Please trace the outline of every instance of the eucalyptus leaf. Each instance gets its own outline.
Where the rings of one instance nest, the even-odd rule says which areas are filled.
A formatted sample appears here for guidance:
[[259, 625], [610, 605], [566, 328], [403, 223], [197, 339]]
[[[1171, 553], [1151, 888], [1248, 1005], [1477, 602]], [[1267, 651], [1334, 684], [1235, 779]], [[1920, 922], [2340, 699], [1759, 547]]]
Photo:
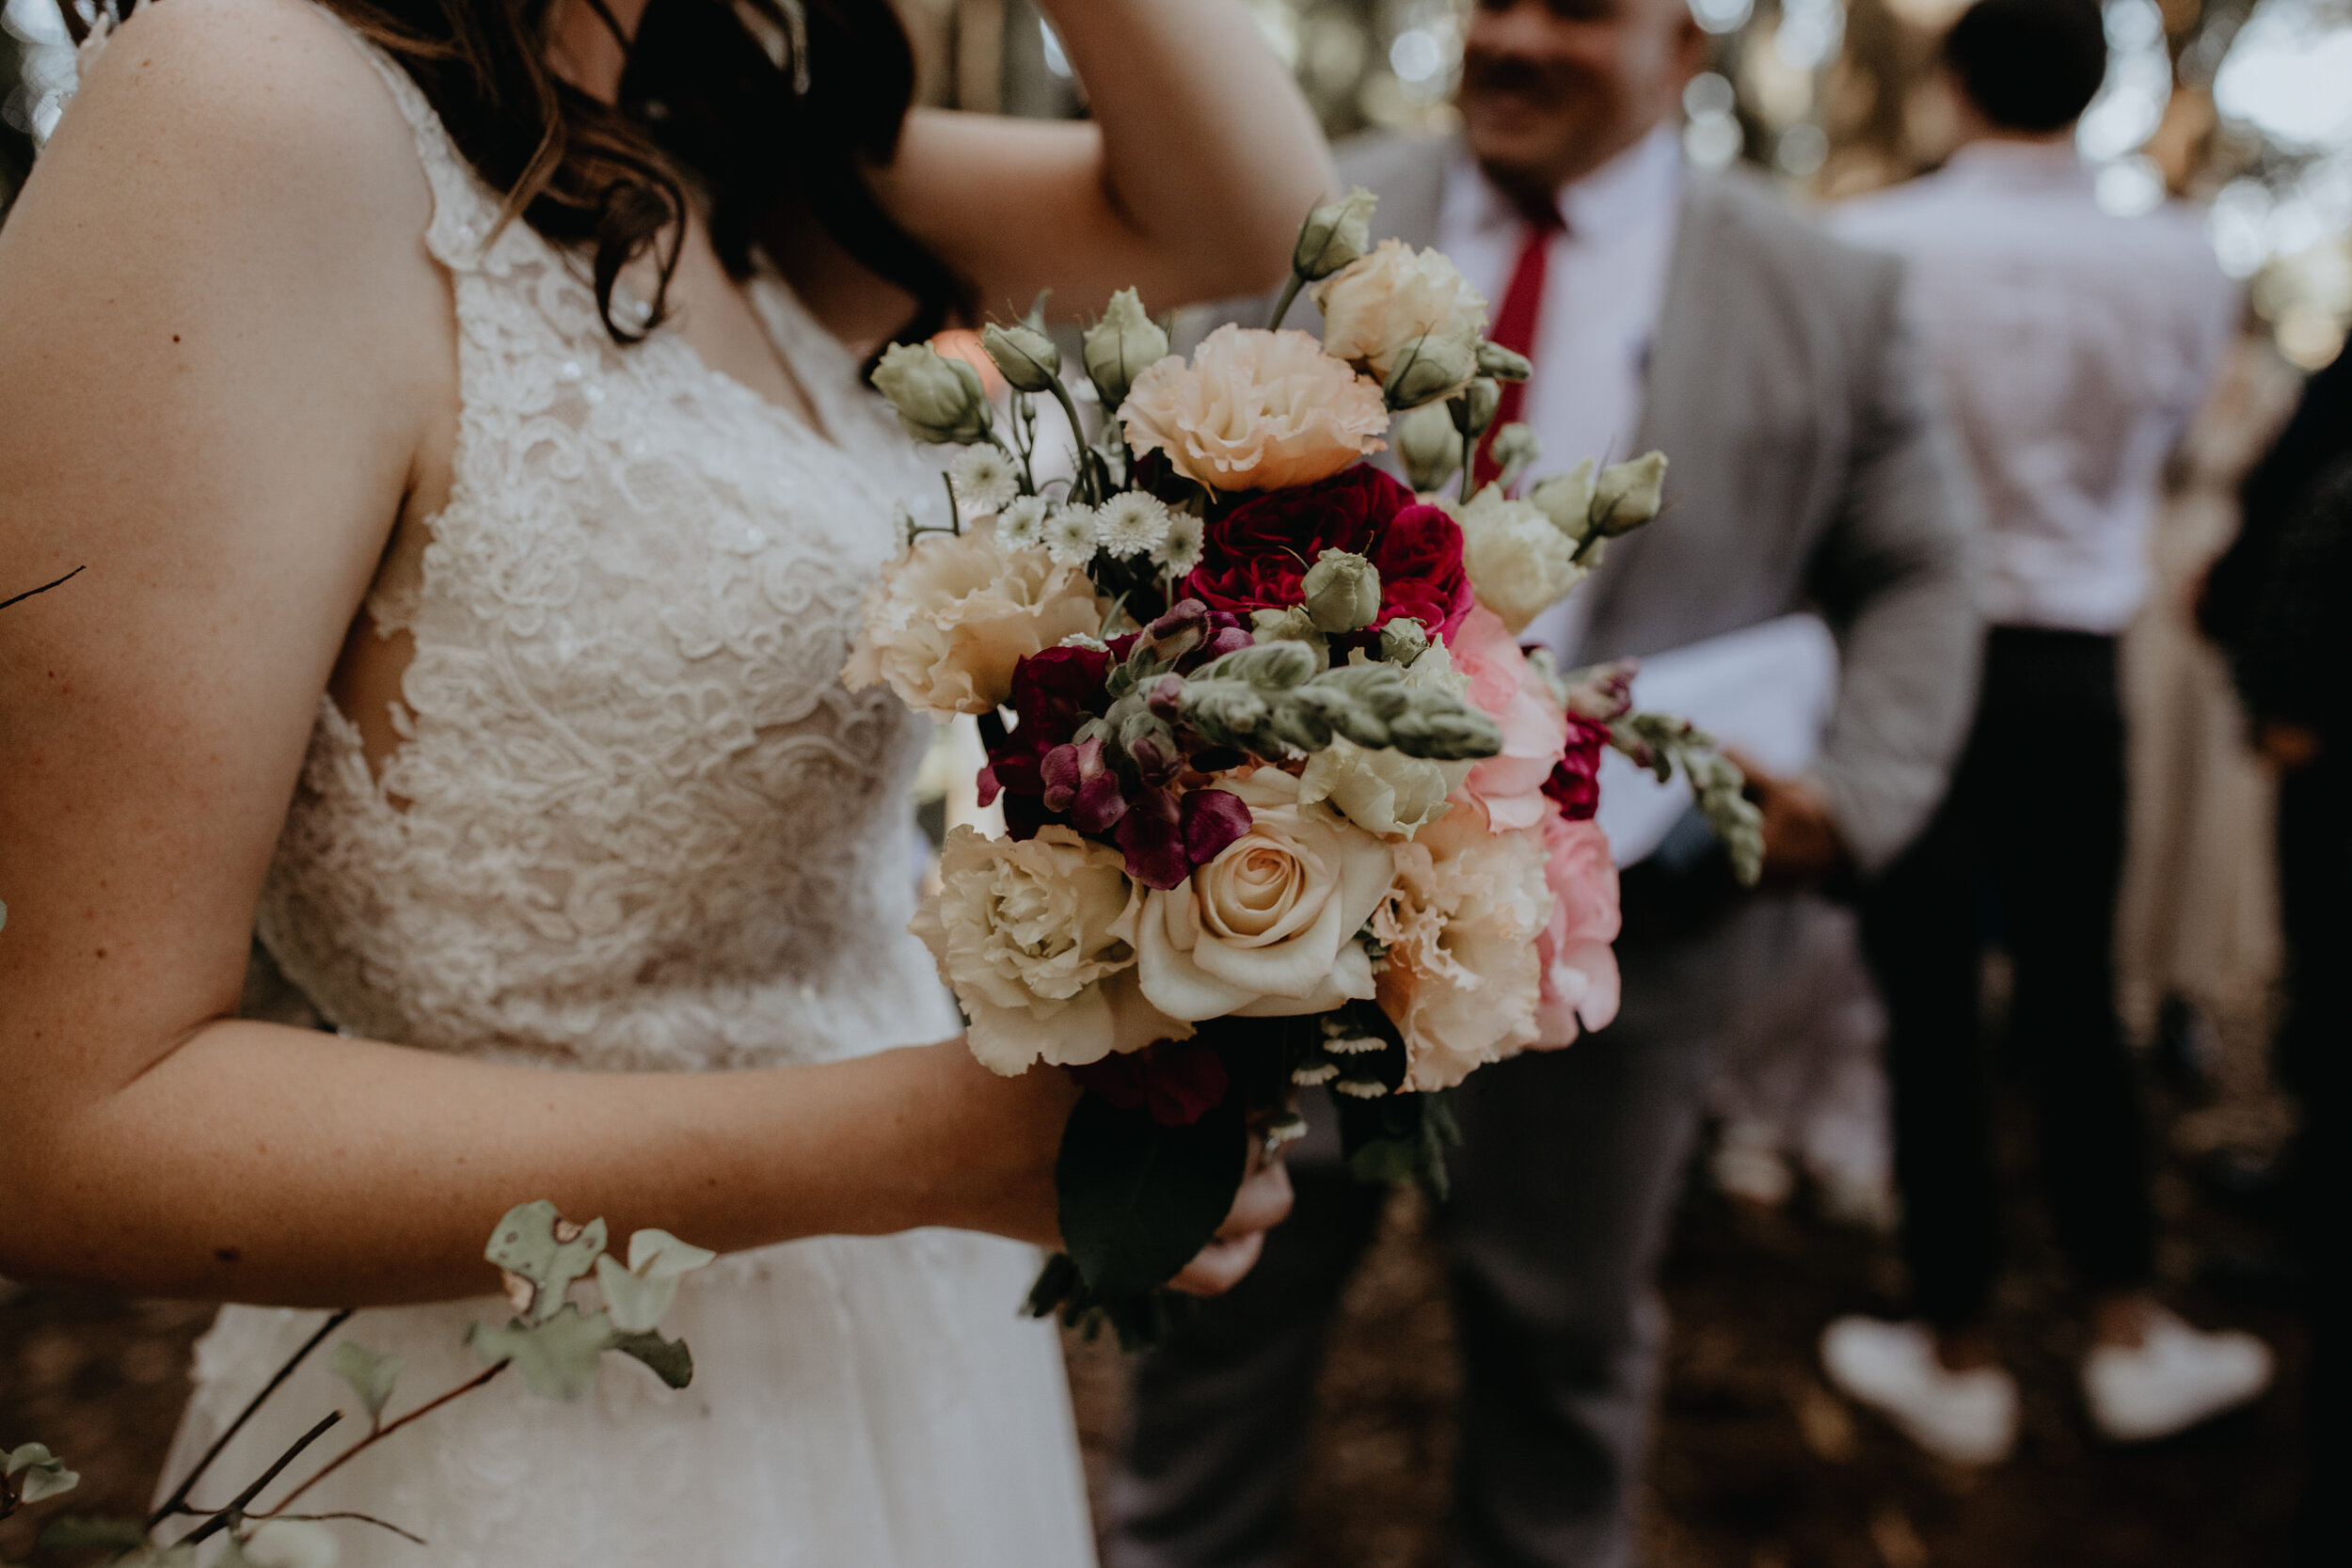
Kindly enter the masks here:
[[596, 1259], [596, 1272], [612, 1322], [618, 1329], [633, 1334], [653, 1331], [674, 1302], [679, 1286], [676, 1275], [648, 1278], [623, 1268], [610, 1254]]
[[488, 1260], [532, 1282], [538, 1289], [530, 1317], [538, 1322], [550, 1321], [564, 1305], [564, 1292], [573, 1281], [587, 1274], [605, 1248], [606, 1227], [601, 1217], [577, 1228], [568, 1227], [551, 1202], [541, 1200], [513, 1209], [501, 1219], [485, 1254]]
[[647, 1279], [675, 1278], [707, 1266], [717, 1259], [716, 1252], [688, 1243], [662, 1228], [646, 1228], [632, 1232], [628, 1242], [628, 1267], [631, 1273]]
[[118, 1516], [69, 1515], [50, 1521], [39, 1535], [39, 1545], [47, 1551], [96, 1547], [113, 1548], [120, 1550], [139, 1548], [147, 1544], [147, 1528], [141, 1520]]
[[1163, 1126], [1140, 1109], [1121, 1110], [1097, 1095], [1087, 1094], [1071, 1114], [1056, 1165], [1060, 1227], [1068, 1249], [1094, 1297], [1112, 1298], [1145, 1292], [1173, 1277], [1213, 1237], [1230, 1211], [1245, 1173], [1247, 1151], [1243, 1107], [1233, 1095], [1185, 1128]]
[[466, 1336], [485, 1366], [513, 1361], [531, 1392], [545, 1398], [574, 1402], [594, 1386], [600, 1355], [617, 1338], [607, 1313], [581, 1314], [574, 1304], [565, 1303], [548, 1320], [531, 1324], [517, 1318], [501, 1330], [475, 1323]]
[[613, 1341], [611, 1348], [637, 1359], [651, 1370], [671, 1388], [681, 1389], [690, 1386], [694, 1375], [691, 1351], [684, 1341], [664, 1339], [656, 1332], [624, 1334]]
[[343, 1341], [331, 1355], [329, 1369], [352, 1386], [371, 1418], [380, 1416], [389, 1400], [405, 1361], [399, 1352], [374, 1353], [356, 1341]]

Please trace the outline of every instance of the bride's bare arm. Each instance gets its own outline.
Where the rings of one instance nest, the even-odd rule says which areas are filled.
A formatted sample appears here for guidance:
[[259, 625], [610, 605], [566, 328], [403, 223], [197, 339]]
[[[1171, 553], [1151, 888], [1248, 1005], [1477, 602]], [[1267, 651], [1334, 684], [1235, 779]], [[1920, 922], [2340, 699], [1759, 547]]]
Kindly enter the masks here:
[[1268, 288], [1281, 277], [1299, 222], [1335, 182], [1327, 150], [1309, 108], [1237, 0], [1045, 0], [1073, 66], [1089, 89], [1091, 123], [1046, 122], [925, 110], [911, 117], [899, 158], [878, 177], [877, 189], [898, 220], [976, 282], [983, 309], [1002, 314], [1025, 309], [1038, 289], [1055, 287], [1057, 313], [1098, 312], [1114, 290], [1136, 285], [1152, 309]]
[[454, 345], [447, 282], [421, 250], [429, 198], [405, 126], [358, 55], [292, 0], [176, 0], [146, 9], [114, 40], [0, 235], [0, 597], [84, 567], [70, 582], [0, 615], [0, 1274], [259, 1301], [369, 1303], [478, 1292], [485, 1281], [479, 1247], [500, 1212], [530, 1198], [730, 1248], [806, 1234], [950, 1223], [1047, 1239], [1052, 1229], [1050, 1160], [1070, 1091], [1053, 1073], [998, 1081], [950, 1044], [834, 1066], [711, 1076], [537, 1072], [232, 1020], [254, 908], [325, 686], [388, 535], [451, 408]]

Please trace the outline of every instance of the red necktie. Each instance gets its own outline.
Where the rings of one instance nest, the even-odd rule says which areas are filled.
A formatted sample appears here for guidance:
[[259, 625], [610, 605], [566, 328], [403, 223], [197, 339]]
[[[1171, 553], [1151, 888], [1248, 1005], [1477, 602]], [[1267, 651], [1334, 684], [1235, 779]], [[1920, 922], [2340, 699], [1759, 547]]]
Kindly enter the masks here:
[[[1548, 208], [1526, 220], [1522, 244], [1499, 310], [1488, 334], [1492, 342], [1533, 359], [1547, 274], [1549, 245], [1565, 228], [1556, 210]], [[1494, 438], [1502, 427], [1520, 419], [1527, 384], [1503, 381], [1495, 418], [1478, 445], [1474, 471], [1475, 488], [1494, 481], [1501, 469], [1490, 455]]]

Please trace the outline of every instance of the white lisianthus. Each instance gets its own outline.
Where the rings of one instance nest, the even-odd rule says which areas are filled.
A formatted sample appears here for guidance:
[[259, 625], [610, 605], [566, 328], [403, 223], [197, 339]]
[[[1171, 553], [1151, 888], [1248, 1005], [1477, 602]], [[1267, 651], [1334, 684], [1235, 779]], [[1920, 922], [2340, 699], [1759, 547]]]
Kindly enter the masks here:
[[1325, 317], [1324, 348], [1334, 356], [1364, 366], [1385, 386], [1405, 356], [1424, 339], [1465, 339], [1473, 343], [1486, 332], [1488, 303], [1446, 256], [1435, 249], [1417, 250], [1391, 238], [1352, 264], [1315, 286], [1311, 294]]
[[1056, 563], [1067, 566], [1083, 566], [1093, 558], [1098, 545], [1099, 528], [1096, 513], [1092, 508], [1081, 505], [1065, 505], [1055, 510], [1046, 522], [1044, 530], [1045, 549]]
[[1654, 451], [1602, 469], [1597, 479], [1593, 508], [1598, 531], [1611, 538], [1632, 531], [1654, 519], [1662, 506], [1662, 484], [1668, 465], [1663, 452]]
[[1136, 949], [1142, 996], [1168, 1016], [1196, 1021], [1225, 1016], [1273, 1017], [1319, 1013], [1374, 994], [1371, 963], [1356, 934], [1387, 894], [1391, 865], [1382, 842], [1329, 814], [1301, 808], [1297, 780], [1274, 768], [1262, 768], [1226, 785], [1251, 810], [1251, 829], [1173, 891], [1136, 887], [1113, 931]]
[[1565, 473], [1546, 478], [1532, 486], [1527, 498], [1571, 541], [1581, 543], [1593, 532], [1593, 515], [1596, 486], [1594, 461], [1588, 456]]
[[1153, 551], [1166, 536], [1170, 522], [1168, 508], [1154, 496], [1138, 491], [1128, 491], [1113, 496], [1097, 509], [1096, 536], [1102, 550], [1115, 558], [1125, 559]]
[[1189, 1037], [1192, 1028], [1154, 1010], [1136, 990], [1135, 950], [1120, 927], [1131, 897], [1120, 851], [1086, 840], [1069, 828], [1052, 824], [1028, 840], [989, 839], [965, 825], [950, 831], [941, 854], [941, 888], [909, 927], [931, 951], [970, 1020], [969, 1043], [976, 1057], [998, 1074], [1014, 1075], [1038, 1063], [1081, 1067], [1112, 1053], [1136, 1051], [1157, 1039]]
[[1019, 493], [1019, 478], [1011, 459], [994, 445], [977, 445], [964, 449], [950, 467], [950, 483], [959, 500], [982, 514], [995, 514], [1014, 500]]
[[[1448, 813], [1450, 796], [1463, 784], [1477, 765], [1475, 760], [1442, 762], [1412, 757], [1391, 748], [1365, 748], [1337, 736], [1329, 747], [1311, 755], [1298, 778], [1298, 799], [1302, 805], [1324, 803], [1366, 831], [1387, 838], [1408, 837]], [[1431, 642], [1406, 671], [1405, 685], [1409, 689], [1437, 689], [1460, 697], [1470, 683], [1453, 671], [1450, 656], [1443, 642]], [[1370, 662], [1360, 648], [1350, 655], [1351, 665]]]
[[1204, 549], [1205, 531], [1202, 518], [1188, 513], [1171, 513], [1167, 530], [1160, 542], [1151, 552], [1151, 560], [1166, 573], [1178, 576], [1189, 575], [1200, 563]]
[[997, 517], [997, 537], [1007, 549], [1041, 549], [1045, 547], [1049, 503], [1040, 497], [1023, 497], [1008, 504]]
[[1507, 499], [1498, 484], [1481, 489], [1467, 505], [1453, 509], [1462, 531], [1465, 567], [1479, 601], [1496, 613], [1515, 637], [1538, 615], [1568, 594], [1587, 573], [1574, 559], [1575, 543], [1533, 501]]

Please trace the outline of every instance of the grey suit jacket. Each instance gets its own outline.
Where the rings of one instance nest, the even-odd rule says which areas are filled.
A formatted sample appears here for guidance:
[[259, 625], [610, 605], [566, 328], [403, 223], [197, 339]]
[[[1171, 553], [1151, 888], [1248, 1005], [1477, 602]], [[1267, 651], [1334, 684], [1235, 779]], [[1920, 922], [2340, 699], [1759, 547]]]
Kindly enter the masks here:
[[[1957, 441], [1936, 404], [1926, 367], [1899, 313], [1899, 262], [1836, 242], [1806, 223], [1752, 176], [1692, 174], [1687, 182], [1635, 450], [1661, 449], [1670, 460], [1665, 512], [1646, 530], [1615, 543], [1585, 592], [1594, 597], [1581, 659], [1653, 654], [1809, 608], [1824, 615], [1838, 635], [1843, 661], [1838, 705], [1816, 771], [1850, 849], [1866, 872], [1884, 866], [1916, 832], [1941, 797], [1973, 708], [1980, 631], [1975, 602], [1977, 509]], [[1374, 237], [1433, 244], [1454, 144], [1442, 138], [1377, 136], [1341, 150], [1342, 175], [1379, 195]], [[1587, 454], [1547, 453], [1549, 467]]]

